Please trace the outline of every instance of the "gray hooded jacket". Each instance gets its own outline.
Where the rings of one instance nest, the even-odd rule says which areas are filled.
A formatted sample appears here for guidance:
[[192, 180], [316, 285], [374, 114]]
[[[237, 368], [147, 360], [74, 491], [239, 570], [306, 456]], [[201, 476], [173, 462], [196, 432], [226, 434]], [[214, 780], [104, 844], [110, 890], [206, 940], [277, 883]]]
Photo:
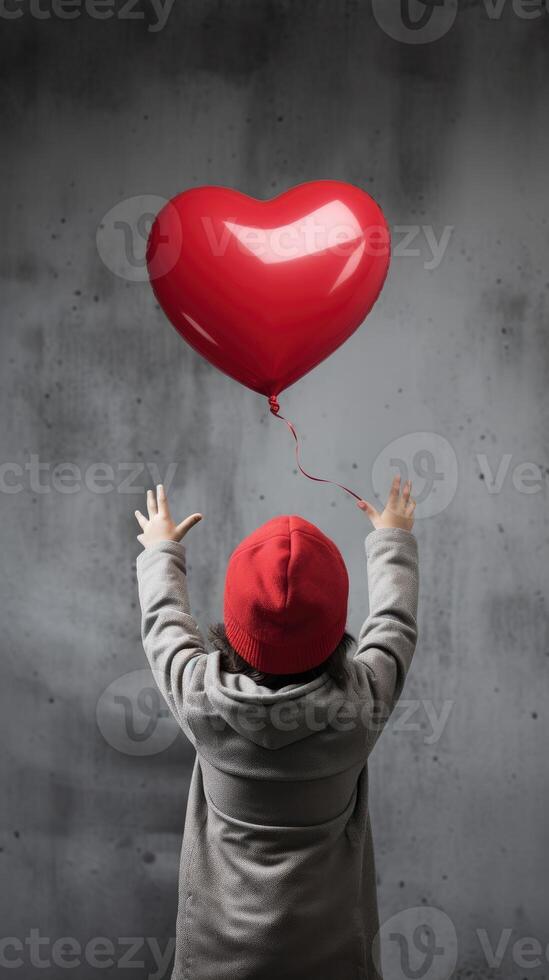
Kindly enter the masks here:
[[415, 649], [418, 581], [416, 540], [412, 533], [398, 529], [378, 529], [366, 536], [370, 612], [360, 631], [356, 655], [349, 661], [347, 683], [342, 690], [325, 673], [308, 683], [290, 685], [274, 692], [246, 676], [222, 672], [219, 651], [208, 652], [189, 607], [184, 544], [162, 542], [142, 552], [137, 559], [144, 648], [163, 696], [197, 753], [189, 792], [180, 867], [175, 963], [171, 980], [379, 980], [381, 969], [375, 942], [378, 924], [374, 861], [368, 806], [367, 758], [401, 691]]

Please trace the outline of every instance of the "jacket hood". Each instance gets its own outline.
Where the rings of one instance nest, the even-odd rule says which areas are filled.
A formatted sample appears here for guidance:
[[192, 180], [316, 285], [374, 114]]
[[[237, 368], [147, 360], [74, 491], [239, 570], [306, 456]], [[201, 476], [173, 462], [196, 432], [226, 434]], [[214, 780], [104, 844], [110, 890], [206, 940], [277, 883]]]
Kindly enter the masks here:
[[323, 730], [331, 724], [345, 702], [344, 693], [326, 672], [306, 683], [288, 685], [275, 691], [258, 684], [251, 678], [243, 674], [230, 674], [221, 669], [219, 650], [209, 653], [205, 676], [205, 688], [211, 704], [225, 722], [242, 736], [264, 748], [275, 750], [300, 741]]

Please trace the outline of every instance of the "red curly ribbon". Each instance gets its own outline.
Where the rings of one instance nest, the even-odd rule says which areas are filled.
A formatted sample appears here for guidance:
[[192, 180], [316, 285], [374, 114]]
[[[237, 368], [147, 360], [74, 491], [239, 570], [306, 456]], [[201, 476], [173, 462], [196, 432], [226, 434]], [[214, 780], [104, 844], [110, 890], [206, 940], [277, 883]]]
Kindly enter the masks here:
[[298, 435], [293, 423], [280, 414], [278, 401], [276, 395], [271, 395], [268, 399], [270, 411], [275, 417], [285, 422], [293, 436], [296, 444], [295, 448], [297, 464], [302, 474], [309, 479], [318, 482], [327, 483], [338, 487], [358, 500], [360, 502], [363, 498], [347, 487], [335, 481], [314, 476], [310, 474], [302, 467], [299, 456], [300, 451]]

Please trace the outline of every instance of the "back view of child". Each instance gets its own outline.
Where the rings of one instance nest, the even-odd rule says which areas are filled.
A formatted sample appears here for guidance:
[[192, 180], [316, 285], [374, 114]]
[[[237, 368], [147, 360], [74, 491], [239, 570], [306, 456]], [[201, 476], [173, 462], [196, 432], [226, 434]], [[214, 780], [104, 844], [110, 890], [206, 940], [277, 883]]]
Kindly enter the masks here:
[[230, 556], [225, 583], [224, 622], [211, 632], [218, 648], [209, 653], [188, 606], [184, 534], [202, 518], [198, 513], [176, 526], [171, 517], [163, 487], [148, 495], [148, 519], [136, 511], [144, 549], [137, 561], [144, 647], [161, 692], [197, 753], [189, 792], [180, 868], [175, 962], [171, 980], [379, 980], [379, 958], [371, 951], [378, 924], [374, 861], [368, 806], [367, 758], [400, 693], [415, 649], [418, 576], [410, 485], [395, 480], [384, 512], [360, 502], [376, 528], [366, 537], [370, 610], [351, 660], [344, 655], [351, 639], [346, 632], [348, 579], [344, 561], [335, 544], [315, 526], [296, 515], [275, 517], [247, 537]]

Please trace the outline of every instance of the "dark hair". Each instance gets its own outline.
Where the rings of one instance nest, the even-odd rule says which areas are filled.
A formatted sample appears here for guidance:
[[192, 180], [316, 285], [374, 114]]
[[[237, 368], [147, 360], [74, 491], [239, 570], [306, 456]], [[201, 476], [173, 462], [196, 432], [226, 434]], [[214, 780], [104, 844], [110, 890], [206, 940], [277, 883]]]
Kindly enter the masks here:
[[208, 627], [208, 639], [221, 654], [221, 666], [224, 671], [231, 673], [241, 673], [248, 676], [258, 683], [275, 690], [292, 683], [306, 683], [326, 672], [338, 686], [343, 687], [347, 675], [346, 668], [347, 652], [356, 641], [354, 637], [346, 631], [339, 643], [330, 656], [317, 666], [301, 673], [283, 674], [266, 673], [255, 668], [240, 656], [230, 643], [226, 634], [224, 623], [218, 623]]

